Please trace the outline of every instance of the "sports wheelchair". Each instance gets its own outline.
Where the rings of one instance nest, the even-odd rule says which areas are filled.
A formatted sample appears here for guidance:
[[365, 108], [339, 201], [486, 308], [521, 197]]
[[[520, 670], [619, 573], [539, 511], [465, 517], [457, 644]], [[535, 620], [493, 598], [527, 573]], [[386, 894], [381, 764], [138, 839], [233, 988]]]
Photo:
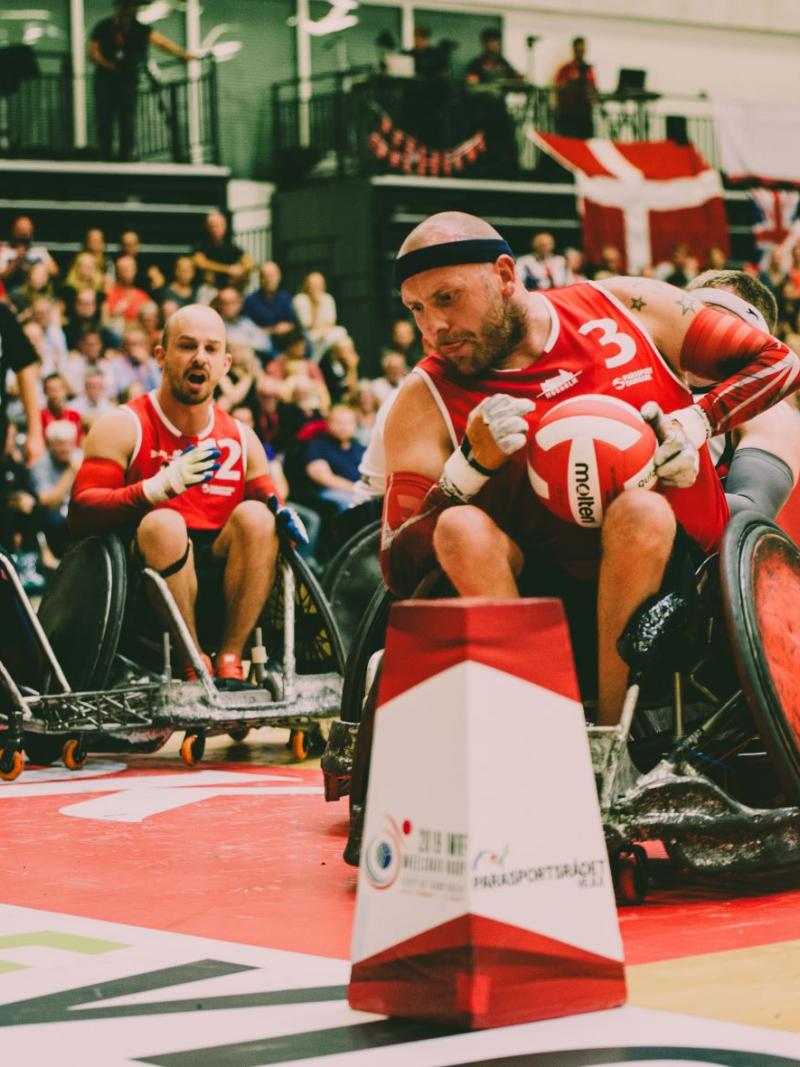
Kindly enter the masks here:
[[[641, 842], [659, 841], [679, 873], [720, 879], [780, 873], [793, 877], [800, 873], [800, 620], [800, 550], [782, 529], [753, 512], [736, 515], [726, 530], [719, 555], [708, 557], [697, 571], [691, 593], [659, 596], [633, 616], [619, 647], [630, 668], [629, 688], [619, 726], [607, 728], [586, 724], [614, 882], [620, 903], [635, 903], [644, 899], [649, 883], [647, 854]], [[341, 719], [333, 723], [322, 764], [328, 801], [350, 795], [351, 831], [345, 854], [346, 862], [358, 863], [380, 661], [393, 596], [381, 587], [374, 593], [350, 648], [343, 686]]]
[[[323, 721], [336, 715], [340, 708], [344, 655], [338, 628], [319, 584], [292, 546], [282, 536], [275, 583], [254, 634], [250, 655], [252, 684], [218, 688], [209, 674], [162, 576], [149, 568], [142, 571], [143, 588], [134, 589], [125, 546], [117, 535], [90, 536], [68, 550], [35, 613], [9, 558], [0, 556], [0, 777], [13, 780], [23, 769], [25, 753], [31, 763], [47, 765], [60, 758], [70, 770], [83, 766], [89, 753], [156, 752], [176, 730], [185, 732], [180, 755], [189, 766], [201, 761], [207, 736], [228, 733], [235, 742], [243, 741], [250, 729], [267, 725], [289, 727], [292, 752], [298, 761], [323, 750], [325, 739]], [[184, 681], [173, 678], [173, 662], [192, 664], [197, 681]], [[200, 640], [215, 640], [201, 629]], [[143, 609], [145, 592], [152, 607]]]

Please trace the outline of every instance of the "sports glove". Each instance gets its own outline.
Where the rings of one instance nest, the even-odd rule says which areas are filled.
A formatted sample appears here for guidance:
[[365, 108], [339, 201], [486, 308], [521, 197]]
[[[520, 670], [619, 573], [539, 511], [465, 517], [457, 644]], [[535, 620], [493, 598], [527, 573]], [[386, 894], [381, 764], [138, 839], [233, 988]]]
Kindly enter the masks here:
[[656, 402], [651, 401], [642, 406], [641, 413], [643, 417], [653, 429], [659, 443], [654, 456], [654, 467], [657, 477], [666, 485], [677, 488], [687, 488], [694, 484], [699, 472], [699, 449], [707, 439], [710, 429], [703, 412], [695, 404], [665, 416]]
[[472, 498], [510, 455], [519, 450], [526, 443], [529, 427], [523, 416], [533, 411], [535, 407], [534, 401], [497, 394], [481, 401], [468, 416], [467, 430], [459, 448], [445, 462], [439, 485], [444, 494], [465, 502]]
[[193, 485], [209, 481], [221, 465], [215, 461], [221, 454], [214, 441], [189, 446], [156, 474], [142, 482], [142, 486], [145, 498], [153, 505], [161, 503], [182, 493]]
[[267, 506], [275, 517], [276, 525], [279, 531], [285, 535], [293, 547], [310, 544], [307, 531], [303, 522], [295, 509], [289, 506], [281, 506], [278, 498], [274, 493], [268, 497]]

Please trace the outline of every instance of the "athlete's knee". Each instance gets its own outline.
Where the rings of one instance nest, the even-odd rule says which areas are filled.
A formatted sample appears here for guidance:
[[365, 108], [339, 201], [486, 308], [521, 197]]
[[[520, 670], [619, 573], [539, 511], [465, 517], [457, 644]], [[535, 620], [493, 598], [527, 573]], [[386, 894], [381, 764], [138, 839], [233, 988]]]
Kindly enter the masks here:
[[139, 549], [146, 562], [157, 567], [162, 567], [179, 558], [186, 549], [188, 538], [186, 523], [182, 515], [172, 509], [160, 508], [149, 512], [142, 520], [137, 530], [136, 538]]
[[670, 552], [676, 529], [676, 522], [673, 511], [666, 499], [657, 493], [642, 489], [631, 489], [619, 495], [609, 506], [602, 526], [602, 542], [604, 554], [613, 551], [623, 551], [629, 554], [644, 552]]
[[462, 566], [474, 559], [485, 558], [485, 553], [491, 550], [495, 541], [498, 548], [502, 537], [502, 533], [485, 512], [478, 508], [470, 505], [447, 508], [439, 517], [433, 534], [433, 543], [438, 562], [446, 571], [451, 564]]
[[238, 504], [231, 514], [229, 521], [233, 534], [248, 540], [258, 540], [261, 544], [275, 539], [275, 521], [273, 515], [262, 501], [248, 500]]

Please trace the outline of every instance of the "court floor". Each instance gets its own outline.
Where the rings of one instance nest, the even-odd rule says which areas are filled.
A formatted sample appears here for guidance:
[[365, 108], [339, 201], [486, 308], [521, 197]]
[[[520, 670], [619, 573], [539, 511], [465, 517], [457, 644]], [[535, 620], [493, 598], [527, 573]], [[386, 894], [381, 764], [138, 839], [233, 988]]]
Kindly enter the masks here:
[[253, 1065], [269, 1064], [440, 1065], [475, 1063], [570, 1065], [624, 1063], [800, 1064], [800, 892], [785, 886], [754, 889], [678, 884], [666, 877], [643, 905], [620, 910], [630, 1001], [624, 1009], [466, 1035], [350, 1011], [345, 1000], [356, 873], [340, 861], [346, 826], [346, 803], [324, 804], [320, 772], [314, 764], [293, 764], [282, 732], [260, 731], [241, 746], [217, 738], [200, 767], [188, 769], [178, 760], [176, 740], [155, 757], [94, 758], [78, 773], [61, 768], [29, 769], [14, 783], [0, 783], [3, 856], [0, 877], [0, 1063], [34, 1065]]

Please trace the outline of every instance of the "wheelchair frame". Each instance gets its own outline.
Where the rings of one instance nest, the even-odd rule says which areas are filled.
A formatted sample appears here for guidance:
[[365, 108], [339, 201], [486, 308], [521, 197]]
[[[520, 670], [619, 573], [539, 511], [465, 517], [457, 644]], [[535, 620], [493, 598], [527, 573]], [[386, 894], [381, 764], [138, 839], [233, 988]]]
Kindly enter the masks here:
[[[307, 736], [320, 731], [320, 721], [336, 715], [341, 703], [341, 671], [300, 674], [297, 669], [295, 639], [295, 577], [288, 544], [282, 542], [277, 577], [282, 594], [283, 646], [281, 674], [265, 671], [267, 657], [258, 627], [251, 660], [257, 687], [224, 691], [215, 687], [163, 577], [150, 569], [143, 570], [145, 579], [156, 592], [183, 657], [193, 665], [197, 681], [177, 681], [172, 678], [169, 630], [163, 632], [163, 664], [159, 673], [142, 666], [119, 653], [119, 639], [114, 650], [114, 663], [131, 676], [125, 685], [74, 692], [10, 560], [0, 553], [0, 569], [11, 583], [14, 598], [56, 691], [39, 693], [17, 684], [6, 664], [0, 658], [0, 692], [5, 693], [7, 708], [0, 711], [0, 720], [7, 728], [0, 736], [0, 777], [13, 779], [22, 771], [26, 735], [52, 749], [52, 762], [57, 756], [57, 744], [63, 742], [61, 753], [66, 766], [74, 770], [83, 765], [89, 752], [155, 751], [176, 731], [186, 731], [180, 753], [190, 766], [202, 759], [206, 736], [230, 732], [238, 740], [251, 728], [270, 725], [290, 728], [296, 759], [308, 755]], [[330, 629], [331, 656], [339, 666], [344, 662], [334, 618], [326, 611], [325, 625]], [[319, 604], [325, 601], [320, 589], [313, 588]]]

